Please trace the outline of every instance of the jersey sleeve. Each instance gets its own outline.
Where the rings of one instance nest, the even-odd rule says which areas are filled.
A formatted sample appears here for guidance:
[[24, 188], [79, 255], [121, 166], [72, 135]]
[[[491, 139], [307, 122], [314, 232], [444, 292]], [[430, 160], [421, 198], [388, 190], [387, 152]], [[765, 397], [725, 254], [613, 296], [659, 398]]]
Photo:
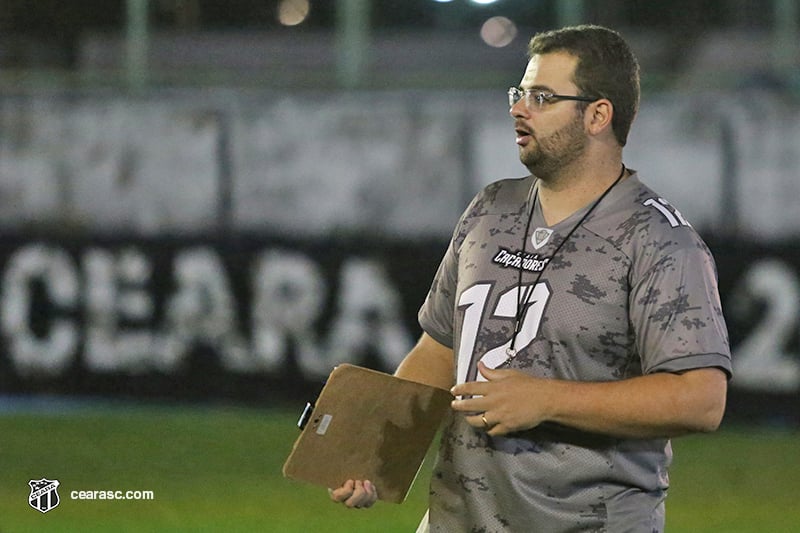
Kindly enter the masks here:
[[418, 320], [421, 327], [424, 331], [438, 342], [450, 348], [454, 347], [454, 300], [456, 291], [457, 275], [457, 260], [454, 244], [452, 240], [434, 276], [431, 287], [423, 304], [418, 313]]
[[434, 277], [429, 291], [423, 304], [418, 313], [418, 321], [422, 329], [439, 343], [451, 348], [454, 347], [455, 324], [454, 317], [458, 278], [458, 258], [461, 245], [475, 217], [477, 206], [481, 205], [485, 194], [485, 190], [477, 194], [464, 211], [454, 229], [450, 243]]
[[731, 378], [731, 360], [727, 330], [722, 312], [717, 283], [716, 269], [711, 254], [701, 241], [692, 246], [685, 246], [664, 255], [635, 281], [630, 296], [630, 319], [636, 334], [638, 351], [641, 357], [643, 374], [658, 372], [679, 372], [699, 368], [716, 367], [721, 369]]

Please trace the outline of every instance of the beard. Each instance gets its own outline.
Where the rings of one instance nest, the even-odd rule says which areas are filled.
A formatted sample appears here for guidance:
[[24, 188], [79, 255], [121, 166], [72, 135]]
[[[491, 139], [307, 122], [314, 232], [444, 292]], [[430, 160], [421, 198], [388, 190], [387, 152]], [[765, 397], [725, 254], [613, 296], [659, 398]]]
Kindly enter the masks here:
[[583, 112], [576, 112], [574, 119], [565, 126], [546, 137], [540, 138], [533, 134], [532, 143], [525, 147], [521, 147], [519, 155], [521, 161], [533, 175], [543, 180], [547, 181], [549, 177], [556, 175], [558, 171], [581, 157], [585, 152], [588, 140], [584, 132], [583, 117]]

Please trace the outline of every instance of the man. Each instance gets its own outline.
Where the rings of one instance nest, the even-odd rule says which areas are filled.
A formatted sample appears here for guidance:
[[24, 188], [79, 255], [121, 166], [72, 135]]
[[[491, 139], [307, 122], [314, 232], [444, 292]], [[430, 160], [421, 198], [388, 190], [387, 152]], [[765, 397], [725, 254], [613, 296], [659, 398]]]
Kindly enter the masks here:
[[[677, 210], [640, 182], [637, 173], [624, 167], [622, 153], [639, 101], [639, 66], [629, 47], [616, 32], [597, 26], [577, 26], [536, 35], [529, 44], [529, 62], [519, 87], [508, 90], [520, 159], [533, 176], [496, 182], [479, 193], [462, 215], [419, 315], [424, 334], [396, 371], [398, 376], [451, 389], [455, 397], [431, 480], [429, 531], [609, 531], [662, 532], [671, 451], [669, 437], [717, 429], [723, 414], [731, 366], [727, 334], [720, 305], [713, 259], [705, 244]], [[351, 507], [371, 506], [378, 496], [372, 483], [353, 479], [331, 493], [332, 498]]]

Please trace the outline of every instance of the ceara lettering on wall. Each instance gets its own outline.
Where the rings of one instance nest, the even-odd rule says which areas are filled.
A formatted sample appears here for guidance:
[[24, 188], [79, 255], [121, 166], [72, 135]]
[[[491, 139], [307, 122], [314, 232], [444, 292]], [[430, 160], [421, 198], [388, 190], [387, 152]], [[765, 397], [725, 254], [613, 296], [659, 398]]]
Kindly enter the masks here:
[[[89, 373], [140, 373], [156, 371], [168, 374], [177, 370], [196, 346], [210, 347], [224, 369], [234, 373], [279, 372], [291, 352], [301, 373], [308, 378], [325, 377], [333, 365], [345, 362], [358, 363], [369, 351], [387, 368], [394, 368], [412, 345], [412, 336], [404, 323], [400, 295], [379, 260], [361, 257], [345, 257], [333, 275], [306, 253], [284, 248], [248, 252], [244, 260], [236, 254], [223, 255], [211, 245], [179, 247], [170, 253], [148, 252], [136, 246], [110, 248], [93, 246], [70, 251], [59, 246], [36, 242], [22, 245], [7, 255], [2, 276], [0, 316], [5, 356], [20, 377], [58, 377], [77, 362]], [[245, 262], [230, 268], [234, 261]]]

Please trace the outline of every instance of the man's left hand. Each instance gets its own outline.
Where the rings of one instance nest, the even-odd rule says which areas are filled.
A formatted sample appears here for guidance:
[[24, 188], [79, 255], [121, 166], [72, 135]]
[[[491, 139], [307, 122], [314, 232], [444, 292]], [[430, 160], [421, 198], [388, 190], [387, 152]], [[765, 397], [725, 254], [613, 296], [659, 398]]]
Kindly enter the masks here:
[[488, 380], [484, 382], [475, 381], [457, 385], [450, 390], [455, 397], [466, 396], [466, 399], [456, 399], [450, 404], [454, 410], [465, 414], [465, 420], [473, 427], [486, 431], [489, 435], [498, 436], [533, 428], [547, 420], [546, 412], [548, 380], [537, 378], [516, 370], [504, 369], [491, 369], [479, 361], [477, 370]]

